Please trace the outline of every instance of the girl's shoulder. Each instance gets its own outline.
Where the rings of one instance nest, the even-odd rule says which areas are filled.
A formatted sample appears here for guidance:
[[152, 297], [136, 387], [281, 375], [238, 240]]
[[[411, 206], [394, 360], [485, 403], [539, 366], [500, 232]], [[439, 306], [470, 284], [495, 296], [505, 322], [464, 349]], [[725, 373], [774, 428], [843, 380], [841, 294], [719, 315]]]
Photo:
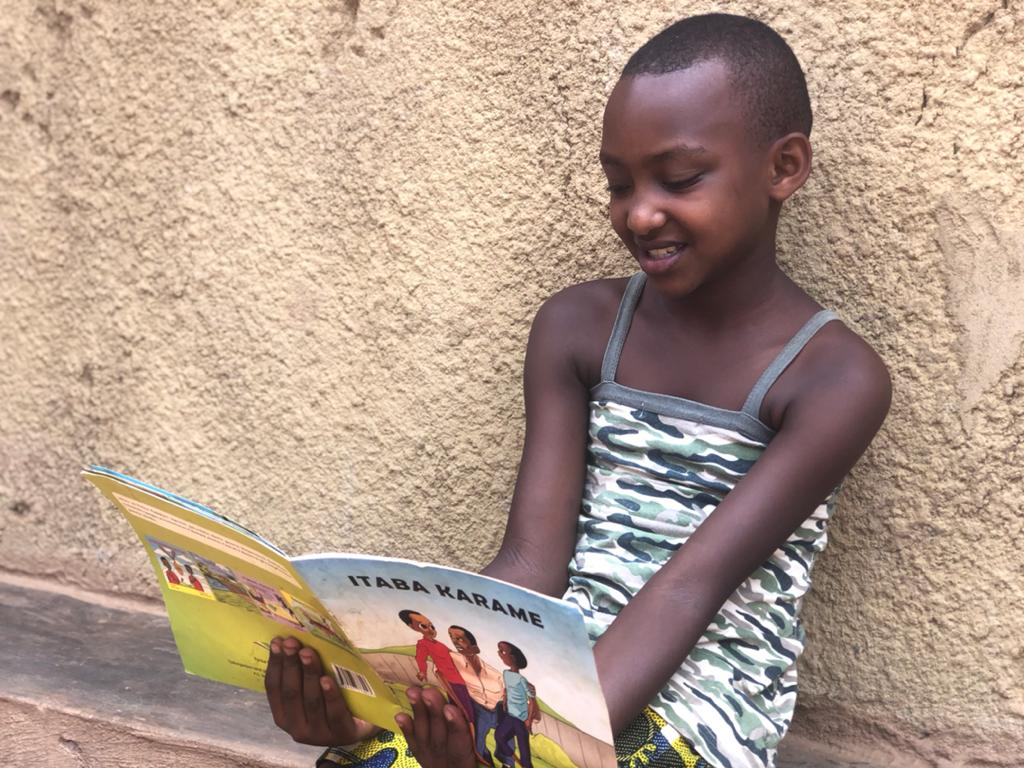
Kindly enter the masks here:
[[552, 315], [551, 320], [562, 321], [596, 320], [608, 317], [609, 325], [613, 321], [629, 279], [625, 277], [597, 279], [571, 285], [556, 292], [543, 303], [537, 314]]
[[890, 376], [885, 362], [866, 340], [834, 313], [823, 311], [813, 300], [791, 303], [788, 311], [777, 314], [775, 323], [765, 323], [770, 339], [758, 364], [760, 375], [757, 386], [767, 378], [767, 390], [762, 387], [756, 416], [774, 431], [780, 430], [796, 407], [803, 406], [821, 411], [821, 417], [827, 419], [838, 407], [863, 409], [865, 414], [876, 414], [881, 421], [888, 409], [892, 393]]
[[548, 349], [550, 354], [571, 365], [584, 385], [591, 386], [599, 381], [601, 361], [629, 278], [608, 278], [588, 281], [566, 287], [549, 297], [537, 311], [531, 331], [531, 346]]

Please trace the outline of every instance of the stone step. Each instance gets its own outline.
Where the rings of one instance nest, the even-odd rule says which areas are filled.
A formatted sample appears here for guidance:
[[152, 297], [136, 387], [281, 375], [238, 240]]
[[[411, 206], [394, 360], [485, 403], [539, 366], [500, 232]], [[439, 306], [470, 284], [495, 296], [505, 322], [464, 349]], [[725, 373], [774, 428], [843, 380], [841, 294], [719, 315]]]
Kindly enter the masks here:
[[[0, 579], [0, 700], [3, 704], [0, 743], [6, 766], [184, 764], [178, 759], [165, 763], [149, 761], [148, 748], [175, 755], [178, 749], [205, 753], [194, 765], [234, 765], [312, 768], [319, 749], [297, 744], [273, 725], [264, 696], [184, 674], [162, 606], [105, 598], [99, 595], [41, 588], [22, 579]], [[49, 756], [106, 755], [102, 758], [58, 763]], [[37, 738], [27, 740], [19, 737], [19, 730], [31, 731]], [[111, 748], [122, 750], [117, 763], [111, 756]], [[68, 731], [81, 734], [81, 738], [64, 735]]]
[[[70, 589], [37, 580], [0, 574], [0, 743], [4, 766], [112, 767], [150, 765], [200, 765], [211, 768], [250, 766], [257, 768], [312, 768], [319, 749], [296, 744], [273, 725], [264, 696], [184, 674], [162, 606]], [[834, 761], [796, 743], [788, 746], [778, 768], [880, 768], [863, 763]]]

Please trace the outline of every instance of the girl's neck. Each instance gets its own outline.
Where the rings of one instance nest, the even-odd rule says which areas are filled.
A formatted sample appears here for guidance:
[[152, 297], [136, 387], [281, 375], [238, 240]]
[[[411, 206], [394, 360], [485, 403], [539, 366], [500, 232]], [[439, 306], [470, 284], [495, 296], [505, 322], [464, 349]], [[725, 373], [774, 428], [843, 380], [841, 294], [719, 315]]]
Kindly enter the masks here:
[[752, 322], [761, 322], [773, 306], [777, 306], [780, 299], [801, 291], [779, 267], [773, 253], [748, 261], [743, 267], [704, 284], [687, 296], [676, 298], [668, 297], [651, 290], [651, 308], [664, 313], [691, 329], [699, 329], [713, 336], [731, 332], [734, 328], [747, 326]]

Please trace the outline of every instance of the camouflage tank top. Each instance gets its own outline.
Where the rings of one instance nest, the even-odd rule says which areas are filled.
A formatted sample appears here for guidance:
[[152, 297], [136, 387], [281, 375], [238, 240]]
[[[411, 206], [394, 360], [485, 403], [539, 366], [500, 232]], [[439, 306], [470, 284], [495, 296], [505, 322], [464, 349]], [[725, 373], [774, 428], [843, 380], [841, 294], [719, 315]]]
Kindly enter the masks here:
[[[826, 311], [818, 312], [788, 343], [756, 383], [741, 411], [725, 410], [681, 398], [631, 389], [615, 382], [618, 360], [646, 278], [641, 272], [628, 282], [604, 357], [600, 382], [591, 392], [587, 465], [575, 554], [569, 566], [569, 588], [564, 598], [582, 607], [592, 641], [597, 640], [628, 601], [689, 537], [752, 466], [775, 434], [757, 418], [764, 395], [812, 336], [836, 315]], [[777, 746], [792, 720], [797, 690], [796, 660], [804, 646], [804, 632], [798, 616], [802, 599], [809, 589], [813, 561], [826, 545], [826, 528], [838, 487], [824, 500], [782, 546], [729, 597], [685, 661], [649, 705], [694, 745], [698, 753], [718, 768], [763, 768], [774, 765]]]

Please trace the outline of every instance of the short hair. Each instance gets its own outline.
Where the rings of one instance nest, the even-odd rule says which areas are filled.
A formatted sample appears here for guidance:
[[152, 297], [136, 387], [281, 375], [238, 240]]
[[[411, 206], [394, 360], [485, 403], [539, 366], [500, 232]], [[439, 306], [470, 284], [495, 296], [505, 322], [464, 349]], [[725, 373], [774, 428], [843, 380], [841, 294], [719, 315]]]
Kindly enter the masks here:
[[506, 641], [500, 641], [507, 646], [510, 654], [514, 658], [517, 669], [523, 669], [527, 667], [527, 660], [524, 654], [518, 647], [511, 643]]
[[398, 613], [400, 619], [408, 626], [412, 627], [412, 622], [411, 615], [415, 614], [422, 615], [418, 611], [412, 610], [403, 610]]
[[449, 631], [454, 630], [458, 630], [462, 632], [471, 645], [477, 645], [476, 639], [472, 632], [465, 628], [458, 625], [452, 625], [449, 627]]
[[754, 133], [760, 142], [767, 144], [791, 132], [801, 132], [809, 137], [812, 124], [812, 113], [804, 74], [793, 51], [781, 36], [767, 25], [752, 18], [728, 14], [714, 13], [686, 18], [676, 22], [653, 37], [633, 54], [622, 71], [622, 76], [666, 74], [687, 69], [704, 61], [719, 60], [729, 69], [732, 83], [744, 103]]

